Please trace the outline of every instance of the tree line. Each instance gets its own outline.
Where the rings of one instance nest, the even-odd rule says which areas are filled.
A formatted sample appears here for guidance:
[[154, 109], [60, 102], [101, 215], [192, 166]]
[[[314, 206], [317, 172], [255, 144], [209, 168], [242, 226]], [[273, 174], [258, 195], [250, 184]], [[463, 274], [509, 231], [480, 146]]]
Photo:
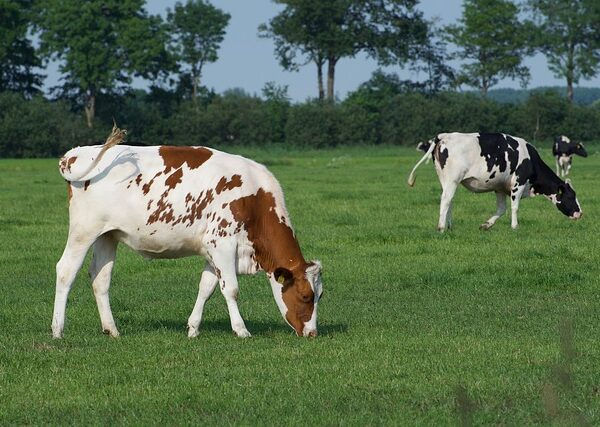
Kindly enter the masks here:
[[[101, 140], [113, 118], [131, 130], [131, 138], [140, 143], [208, 144], [213, 145], [282, 143], [315, 147], [362, 143], [411, 143], [443, 130], [488, 131], [502, 130], [532, 138], [544, 138], [573, 129], [574, 137], [595, 139], [589, 128], [600, 124], [597, 106], [581, 107], [573, 104], [574, 84], [597, 75], [600, 64], [600, 2], [593, 0], [525, 0], [463, 0], [462, 15], [455, 25], [444, 26], [425, 20], [416, 0], [272, 0], [281, 7], [279, 13], [256, 28], [259, 36], [274, 40], [274, 55], [284, 69], [292, 72], [308, 65], [316, 70], [315, 97], [303, 103], [291, 103], [285, 87], [267, 81], [260, 96], [234, 89], [222, 94], [214, 93], [202, 79], [203, 68], [218, 60], [219, 47], [225, 36], [231, 16], [205, 0], [185, 0], [168, 9], [165, 18], [147, 13], [144, 0], [0, 0], [0, 156], [57, 156], [63, 148]], [[526, 88], [531, 74], [523, 62], [528, 56], [542, 52], [546, 57], [555, 76], [565, 81], [566, 97], [540, 92], [518, 105], [496, 104], [486, 95], [503, 78], [517, 79]], [[401, 81], [396, 74], [379, 71], [342, 101], [335, 99], [335, 78], [340, 59], [364, 53], [382, 65], [412, 70], [420, 79]], [[60, 83], [46, 95], [42, 93], [43, 69], [52, 59], [59, 63]], [[133, 90], [130, 84], [135, 77], [148, 80], [148, 90]], [[465, 87], [477, 90], [479, 95], [459, 92]]]

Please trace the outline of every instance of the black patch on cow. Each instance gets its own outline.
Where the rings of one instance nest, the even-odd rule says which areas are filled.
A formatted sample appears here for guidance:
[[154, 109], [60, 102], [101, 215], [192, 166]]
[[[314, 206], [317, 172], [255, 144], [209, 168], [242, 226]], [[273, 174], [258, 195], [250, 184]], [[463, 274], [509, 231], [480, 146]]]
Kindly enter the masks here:
[[434, 151], [433, 153], [435, 158], [439, 164], [441, 169], [443, 169], [444, 168], [448, 158], [448, 150], [445, 146], [443, 152], [440, 142], [440, 138], [436, 137], [434, 142], [436, 146], [435, 145]]
[[496, 171], [493, 171], [489, 177], [490, 180], [494, 178], [496, 174]]
[[[497, 133], [481, 133], [478, 138], [481, 150], [480, 154], [486, 161], [488, 173], [496, 166], [500, 172], [504, 172], [508, 169], [513, 174], [518, 164], [519, 157], [518, 148], [518, 142], [508, 135]], [[508, 156], [508, 165], [507, 163]]]
[[516, 169], [515, 174], [517, 178], [517, 185], [522, 186], [526, 184], [528, 180], [531, 181], [534, 175], [534, 169], [531, 160], [527, 158], [524, 158]]

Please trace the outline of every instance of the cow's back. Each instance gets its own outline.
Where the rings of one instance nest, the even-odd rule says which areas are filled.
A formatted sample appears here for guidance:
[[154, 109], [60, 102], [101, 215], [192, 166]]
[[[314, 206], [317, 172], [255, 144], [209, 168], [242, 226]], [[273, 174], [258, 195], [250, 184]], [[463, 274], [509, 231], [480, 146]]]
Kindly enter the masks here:
[[174, 147], [170, 146], [146, 147], [116, 146], [108, 150], [95, 168], [83, 177], [79, 176], [91, 163], [100, 150], [100, 146], [90, 147], [79, 147], [68, 152], [60, 162], [61, 174], [68, 180], [71, 190], [70, 211], [71, 221], [100, 233], [111, 232], [121, 241], [149, 257], [172, 257], [203, 254], [208, 243], [214, 244], [217, 239], [235, 235], [244, 241], [244, 235], [231, 210], [232, 203], [255, 194], [261, 189], [272, 196], [277, 214], [288, 221], [280, 185], [265, 167], [246, 158], [203, 147]]

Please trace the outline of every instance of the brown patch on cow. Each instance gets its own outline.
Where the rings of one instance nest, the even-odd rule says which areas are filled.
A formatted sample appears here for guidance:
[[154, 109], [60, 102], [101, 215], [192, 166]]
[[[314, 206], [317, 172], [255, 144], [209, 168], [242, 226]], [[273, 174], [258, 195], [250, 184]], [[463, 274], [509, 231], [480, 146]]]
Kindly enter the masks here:
[[89, 186], [91, 181], [90, 180], [86, 180], [84, 183], [84, 191], [86, 191]]
[[142, 186], [142, 190], [144, 195], [147, 195], [151, 188], [152, 184], [153, 184], [155, 179], [163, 173], [158, 171], [150, 181]]
[[157, 203], [157, 207], [148, 218], [146, 225], [150, 225], [158, 221], [167, 222], [173, 218], [173, 209], [172, 204], [167, 202], [168, 190], [161, 195], [161, 197]]
[[165, 166], [164, 172], [167, 173], [172, 169], [179, 169], [184, 163], [191, 169], [195, 169], [199, 167], [211, 157], [213, 152], [203, 147], [187, 147], [161, 146], [159, 149], [159, 155], [163, 158], [163, 162]]
[[236, 174], [231, 177], [231, 180], [228, 181], [226, 177], [222, 177], [217, 184], [215, 188], [216, 193], [219, 194], [223, 191], [227, 190], [231, 190], [234, 188], [242, 186], [241, 176]]
[[257, 264], [269, 274], [273, 274], [276, 270], [286, 270], [290, 273], [283, 284], [282, 293], [283, 300], [287, 308], [286, 318], [293, 327], [298, 335], [302, 335], [304, 323], [311, 319], [314, 308], [314, 293], [305, 275], [306, 269], [310, 264], [305, 261], [292, 229], [277, 216], [275, 199], [272, 193], [267, 192], [260, 188], [255, 195], [246, 196], [230, 202], [230, 208], [234, 218], [238, 225], [236, 229], [245, 229], [252, 244]]
[[69, 204], [72, 198], [73, 193], [71, 185], [72, 184], [68, 181], [66, 181], [67, 185], [67, 190], [68, 200]]
[[165, 185], [171, 189], [174, 189], [177, 185], [178, 184], [182, 182], [181, 177], [182, 179], [183, 173], [181, 168], [179, 168], [165, 180]]
[[137, 176], [135, 181], [137, 186], [139, 186], [140, 183], [142, 178], [142, 174], [141, 173]]
[[151, 208], [151, 207], [153, 200], [152, 199], [150, 200], [149, 201], [147, 206], [147, 210], [150, 210]]
[[287, 225], [281, 222], [276, 213], [274, 194], [266, 192], [261, 188], [255, 195], [246, 196], [230, 202], [230, 209], [239, 226], [245, 229], [248, 234], [248, 238], [254, 247], [256, 256], [261, 266], [266, 272], [271, 273], [278, 267], [284, 267], [290, 269], [305, 262], [292, 229]]
[[227, 228], [227, 227], [232, 224], [225, 219], [222, 219], [219, 224], [218, 223], [219, 228]]
[[65, 157], [61, 158], [60, 165], [60, 169], [63, 174], [66, 171], [71, 172], [71, 167], [73, 163], [77, 160], [77, 156], [72, 156], [74, 157]]

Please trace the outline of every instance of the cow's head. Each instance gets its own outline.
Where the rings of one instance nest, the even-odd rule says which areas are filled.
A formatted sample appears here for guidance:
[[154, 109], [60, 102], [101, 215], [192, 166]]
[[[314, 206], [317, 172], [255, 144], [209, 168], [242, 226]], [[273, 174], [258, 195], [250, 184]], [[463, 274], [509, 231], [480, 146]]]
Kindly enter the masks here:
[[575, 192], [568, 181], [559, 184], [556, 194], [552, 195], [550, 198], [560, 211], [567, 216], [573, 219], [579, 219], [582, 215], [582, 211], [576, 196]]
[[576, 143], [575, 146], [573, 153], [575, 154], [583, 157], [587, 157], [588, 155], [587, 151], [585, 149], [584, 145], [581, 143]]
[[286, 322], [293, 328], [298, 336], [313, 337], [317, 335], [317, 305], [322, 295], [321, 264], [317, 260], [299, 266], [290, 270], [282, 267], [277, 268], [269, 276], [273, 293], [279, 309]]

